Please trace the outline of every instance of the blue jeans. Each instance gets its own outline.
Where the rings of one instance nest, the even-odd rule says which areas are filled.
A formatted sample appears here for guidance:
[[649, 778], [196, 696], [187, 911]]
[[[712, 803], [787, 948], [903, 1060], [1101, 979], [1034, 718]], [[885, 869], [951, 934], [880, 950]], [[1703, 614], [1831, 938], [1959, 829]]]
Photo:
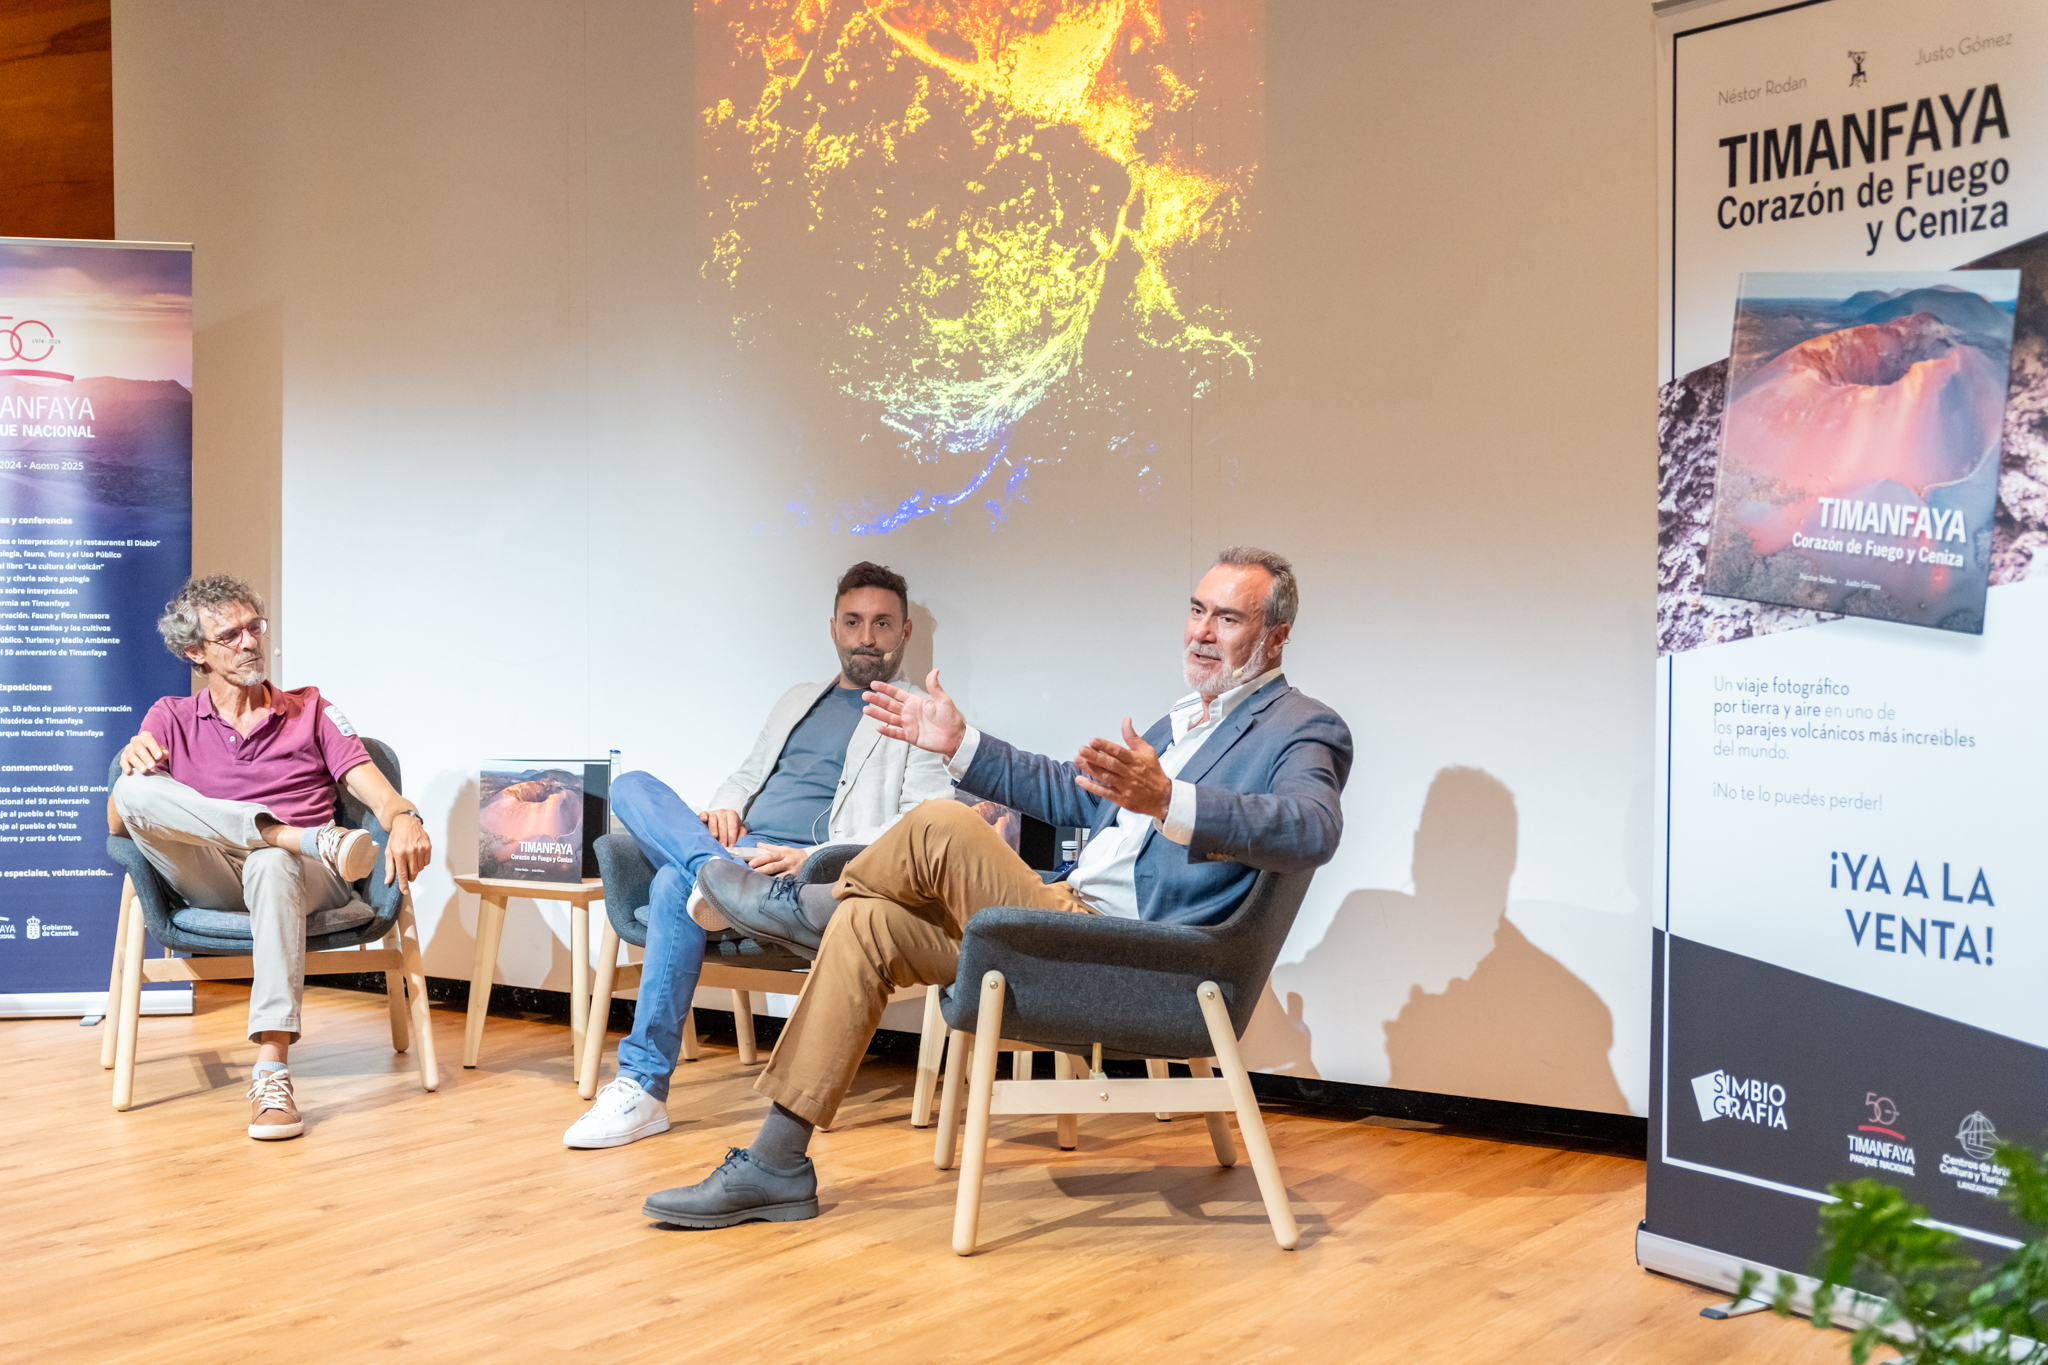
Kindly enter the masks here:
[[[609, 798], [620, 820], [657, 872], [651, 885], [647, 934], [633, 1030], [617, 1049], [617, 1074], [630, 1077], [664, 1103], [679, 1055], [681, 1022], [694, 995], [706, 947], [706, 933], [685, 911], [699, 869], [715, 858], [740, 861], [713, 838], [698, 816], [671, 788], [646, 772], [633, 771], [612, 781]], [[750, 846], [759, 841], [748, 833], [735, 846]]]

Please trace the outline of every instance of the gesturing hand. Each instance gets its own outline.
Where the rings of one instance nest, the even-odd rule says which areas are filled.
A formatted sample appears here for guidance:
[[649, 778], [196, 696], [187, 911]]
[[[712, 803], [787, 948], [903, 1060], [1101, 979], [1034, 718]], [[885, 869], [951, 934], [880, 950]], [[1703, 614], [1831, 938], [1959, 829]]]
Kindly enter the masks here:
[[1155, 749], [1137, 734], [1128, 717], [1122, 723], [1123, 745], [1099, 738], [1091, 740], [1077, 753], [1076, 764], [1082, 771], [1075, 781], [1085, 791], [1107, 798], [1120, 807], [1162, 820], [1166, 817], [1172, 793], [1172, 781], [1164, 772]]
[[921, 696], [888, 683], [877, 682], [863, 695], [865, 715], [879, 722], [881, 734], [951, 760], [964, 740], [966, 724], [954, 702], [939, 684], [939, 671], [934, 668], [926, 679], [927, 696]]

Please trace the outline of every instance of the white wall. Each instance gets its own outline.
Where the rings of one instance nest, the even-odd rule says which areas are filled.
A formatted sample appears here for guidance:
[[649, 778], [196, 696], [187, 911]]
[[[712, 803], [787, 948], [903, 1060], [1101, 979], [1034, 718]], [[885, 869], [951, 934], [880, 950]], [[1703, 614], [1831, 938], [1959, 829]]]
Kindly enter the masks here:
[[[1654, 231], [1648, 12], [1633, 0], [1576, 5], [1275, 3], [1268, 9], [1265, 156], [1237, 307], [1264, 341], [1256, 381], [1227, 387], [1141, 491], [1107, 458], [1041, 472], [1007, 522], [929, 518], [877, 539], [768, 516], [806, 457], [773, 381], [731, 354], [724, 328], [699, 312], [692, 14], [661, 3], [122, 3], [115, 4], [117, 218], [123, 237], [196, 242], [197, 566], [238, 570], [272, 585], [285, 683], [315, 682], [398, 751], [449, 868], [474, 868], [475, 766], [482, 757], [625, 753], [699, 798], [737, 761], [773, 694], [834, 667], [822, 634], [832, 577], [855, 557], [877, 557], [906, 572], [948, 685], [984, 727], [1060, 755], [1132, 713], [1142, 725], [1174, 697], [1180, 604], [1216, 544], [1254, 540], [1295, 557], [1305, 593], [1289, 677], [1348, 717], [1358, 742], [1343, 849], [1318, 879], [1248, 1045], [1260, 1065], [1347, 1081], [1641, 1113], [1647, 1089], [1647, 799], [1654, 521]], [[467, 975], [476, 908], [437, 867], [417, 898], [434, 974]], [[504, 981], [566, 987], [566, 925], [516, 906], [501, 959]]]

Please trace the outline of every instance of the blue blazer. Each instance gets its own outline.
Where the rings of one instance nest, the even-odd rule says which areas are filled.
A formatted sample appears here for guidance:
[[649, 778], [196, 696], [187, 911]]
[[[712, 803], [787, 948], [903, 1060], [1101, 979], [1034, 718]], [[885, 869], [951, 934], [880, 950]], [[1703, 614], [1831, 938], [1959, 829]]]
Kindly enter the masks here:
[[[1185, 847], [1165, 838], [1156, 827], [1146, 829], [1133, 875], [1141, 919], [1201, 926], [1224, 922], [1249, 892], [1259, 870], [1300, 871], [1323, 865], [1334, 855], [1343, 829], [1340, 796], [1354, 756], [1351, 732], [1335, 712], [1289, 685], [1282, 674], [1239, 705], [1178, 775], [1198, 788], [1194, 839]], [[1076, 765], [1025, 752], [984, 733], [960, 788], [973, 796], [1001, 803], [1056, 826], [1084, 826], [1098, 834], [1116, 820], [1120, 807], [1075, 785]], [[1145, 740], [1163, 753], [1172, 741], [1170, 717], [1162, 717], [1145, 732]]]

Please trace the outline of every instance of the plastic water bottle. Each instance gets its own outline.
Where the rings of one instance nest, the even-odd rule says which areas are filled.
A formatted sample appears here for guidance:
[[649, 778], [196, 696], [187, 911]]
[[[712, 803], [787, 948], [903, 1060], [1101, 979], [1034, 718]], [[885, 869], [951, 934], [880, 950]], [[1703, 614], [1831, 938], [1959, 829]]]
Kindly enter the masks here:
[[607, 833], [616, 834], [623, 831], [624, 827], [617, 813], [616, 802], [610, 799], [611, 787], [623, 774], [624, 770], [620, 749], [613, 748], [608, 751], [609, 769], [607, 788]]

